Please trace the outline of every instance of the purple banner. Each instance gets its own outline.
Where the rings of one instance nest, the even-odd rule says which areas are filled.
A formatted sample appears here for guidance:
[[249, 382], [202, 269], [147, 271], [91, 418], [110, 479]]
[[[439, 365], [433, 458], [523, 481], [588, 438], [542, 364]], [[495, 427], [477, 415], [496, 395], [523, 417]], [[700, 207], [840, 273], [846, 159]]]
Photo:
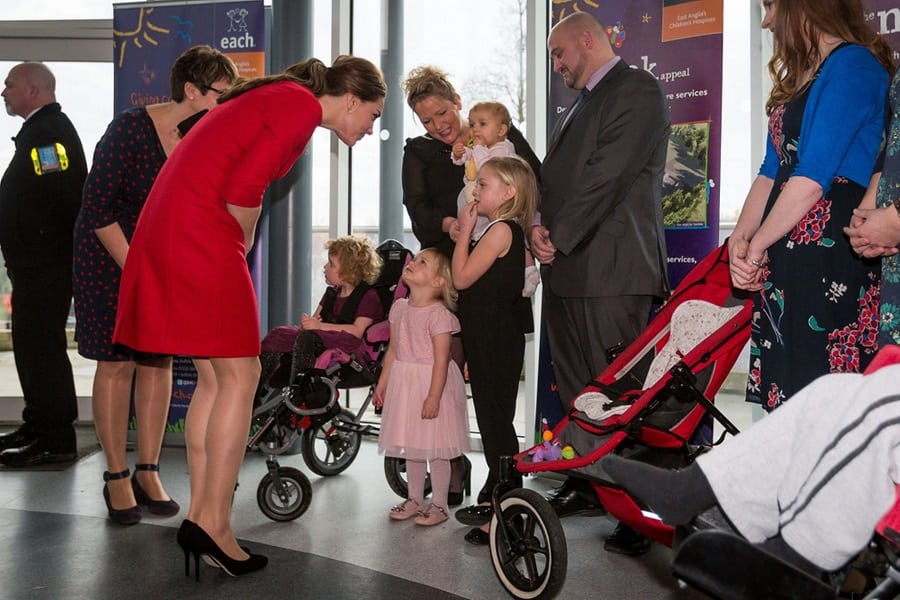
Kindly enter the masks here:
[[894, 61], [900, 61], [900, 0], [863, 0], [866, 22], [887, 41], [894, 50]]
[[[674, 288], [694, 265], [718, 245], [719, 213], [719, 192], [717, 184], [720, 171], [723, 18], [723, 0], [608, 0], [601, 3], [553, 0], [551, 26], [575, 10], [583, 10], [594, 15], [605, 27], [614, 51], [633, 67], [648, 71], [660, 80], [670, 106], [672, 127], [663, 186], [663, 202], [670, 283]], [[551, 426], [558, 420], [559, 404], [547, 348], [542, 346], [539, 364], [535, 432], [539, 435], [544, 419]], [[554, 74], [550, 78], [548, 134], [578, 93], [565, 87], [561, 77]]]
[[225, 0], [210, 3], [158, 2], [114, 5], [114, 109], [116, 113], [131, 107], [169, 101], [169, 71], [176, 58], [189, 47], [201, 44], [209, 45], [225, 53], [235, 62], [242, 77], [255, 77], [263, 75], [265, 70], [265, 18], [263, 0]]
[[[552, 24], [575, 10], [576, 4], [596, 17], [605, 26], [615, 52], [633, 67], [642, 68], [656, 76], [665, 90], [670, 107], [672, 128], [663, 194], [670, 282], [673, 288], [694, 265], [718, 245], [719, 207], [718, 183], [720, 168], [722, 64], [722, 0], [618, 0], [599, 3], [596, 8], [574, 1], [553, 3]], [[578, 93], [565, 87], [560, 77], [551, 75], [548, 126], [550, 132], [559, 114], [573, 101]]]

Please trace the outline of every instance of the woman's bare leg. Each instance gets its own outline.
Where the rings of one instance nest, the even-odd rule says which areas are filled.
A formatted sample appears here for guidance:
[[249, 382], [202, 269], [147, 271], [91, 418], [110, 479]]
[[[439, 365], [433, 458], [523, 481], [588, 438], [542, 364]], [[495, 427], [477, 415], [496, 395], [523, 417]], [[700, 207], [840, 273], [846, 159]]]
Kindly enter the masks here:
[[[135, 411], [137, 420], [138, 464], [158, 464], [162, 442], [168, 418], [172, 387], [172, 357], [138, 359], [136, 368]], [[169, 500], [161, 482], [157, 471], [135, 471], [133, 476], [137, 478], [142, 489], [154, 500]]]
[[186, 519], [197, 522], [204, 502], [204, 482], [206, 478], [207, 464], [206, 434], [218, 387], [215, 372], [209, 359], [194, 358], [193, 362], [198, 374], [198, 380], [186, 415], [185, 438], [187, 449], [187, 460], [190, 477], [190, 503]]
[[196, 522], [207, 532], [226, 554], [238, 560], [245, 560], [248, 556], [240, 547], [231, 528], [230, 512], [233, 493], [243, 458], [251, 421], [253, 396], [256, 390], [260, 374], [260, 364], [257, 356], [237, 358], [210, 358], [216, 376], [217, 392], [212, 410], [207, 423], [205, 444], [206, 454], [206, 471], [203, 486], [203, 504], [198, 506], [199, 512]]
[[[127, 433], [132, 379], [136, 363], [129, 361], [101, 361], [97, 362], [92, 391], [92, 408], [96, 433], [106, 456], [108, 472], [117, 473], [128, 468], [126, 456]], [[108, 486], [112, 508], [116, 510], [123, 510], [136, 505], [129, 478], [109, 480]]]

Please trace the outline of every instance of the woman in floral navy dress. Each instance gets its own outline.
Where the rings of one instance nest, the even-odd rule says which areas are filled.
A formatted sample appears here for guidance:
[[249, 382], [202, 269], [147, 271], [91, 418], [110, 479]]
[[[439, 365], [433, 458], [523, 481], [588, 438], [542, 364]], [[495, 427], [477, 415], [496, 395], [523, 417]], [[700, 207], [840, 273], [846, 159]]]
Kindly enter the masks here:
[[856, 372], [865, 368], [877, 348], [878, 305], [880, 264], [855, 255], [842, 231], [866, 191], [882, 138], [887, 87], [893, 65], [889, 48], [865, 23], [859, 0], [781, 0], [763, 3], [767, 14], [762, 25], [773, 30], [776, 48], [769, 66], [775, 83], [766, 107], [770, 120], [766, 158], [751, 188], [730, 243], [731, 276], [736, 287], [755, 291], [750, 373], [746, 398], [771, 411], [817, 377], [828, 372]]

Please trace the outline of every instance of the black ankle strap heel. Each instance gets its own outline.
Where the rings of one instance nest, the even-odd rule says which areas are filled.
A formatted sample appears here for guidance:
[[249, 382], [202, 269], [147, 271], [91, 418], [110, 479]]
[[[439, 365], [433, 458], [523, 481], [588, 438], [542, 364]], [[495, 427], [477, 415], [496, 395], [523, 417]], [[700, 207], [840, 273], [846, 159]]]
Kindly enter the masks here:
[[128, 478], [130, 475], [130, 470], [126, 468], [125, 470], [119, 472], [113, 473], [106, 471], [103, 474], [103, 479], [105, 483], [111, 480], [118, 480]]
[[140, 522], [142, 515], [141, 508], [137, 505], [119, 510], [112, 507], [107, 481], [129, 478], [130, 474], [129, 468], [119, 472], [113, 473], [106, 471], [103, 474], [103, 479], [105, 483], [103, 489], [103, 497], [108, 511], [109, 517], [113, 522], [122, 525], [132, 525]]
[[[154, 515], [166, 517], [173, 516], [178, 513], [180, 509], [180, 505], [172, 499], [164, 500], [155, 500], [151, 498], [141, 486], [135, 476], [131, 481], [135, 498], [138, 504], [142, 506], [146, 506], [149, 512]], [[159, 465], [148, 463], [135, 464], [135, 472], [140, 471], [150, 471], [159, 472]]]

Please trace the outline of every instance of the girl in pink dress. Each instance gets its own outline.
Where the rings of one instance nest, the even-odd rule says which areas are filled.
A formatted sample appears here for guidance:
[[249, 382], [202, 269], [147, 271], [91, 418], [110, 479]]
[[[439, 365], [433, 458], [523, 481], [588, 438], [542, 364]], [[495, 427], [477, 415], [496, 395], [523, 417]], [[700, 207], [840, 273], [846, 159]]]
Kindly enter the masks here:
[[[404, 269], [402, 279], [410, 290], [409, 298], [396, 301], [390, 310], [391, 339], [374, 397], [375, 407], [383, 407], [378, 453], [406, 459], [409, 496], [404, 502], [392, 508], [389, 515], [392, 520], [404, 520], [415, 517], [416, 525], [431, 526], [447, 520], [447, 496], [450, 479], [450, 460], [469, 450], [465, 383], [457, 364], [450, 360], [450, 335], [459, 331], [459, 322], [451, 311], [455, 309], [457, 294], [452, 283], [449, 259], [434, 248], [421, 251]], [[428, 508], [424, 507], [424, 485], [428, 466], [431, 472], [432, 500]]]

